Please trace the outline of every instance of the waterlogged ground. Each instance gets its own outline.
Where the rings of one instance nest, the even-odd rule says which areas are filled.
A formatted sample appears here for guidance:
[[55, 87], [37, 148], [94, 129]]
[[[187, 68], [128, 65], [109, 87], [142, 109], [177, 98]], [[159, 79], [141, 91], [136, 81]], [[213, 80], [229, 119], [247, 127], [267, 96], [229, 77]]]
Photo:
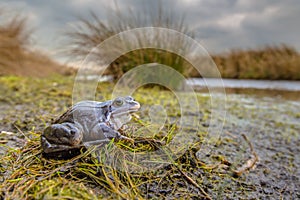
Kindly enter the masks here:
[[[99, 154], [95, 157], [92, 149], [70, 160], [53, 160], [44, 158], [41, 153], [39, 138], [42, 131], [51, 121], [66, 110], [71, 104], [73, 79], [64, 77], [54, 77], [46, 79], [38, 79], [11, 77], [0, 77], [0, 153], [2, 158], [0, 162], [0, 180], [1, 198], [14, 199], [55, 199], [77, 199], [116, 198], [131, 199], [135, 197], [140, 198], [152, 198], [223, 199], [300, 199], [300, 144], [300, 106], [299, 99], [295, 97], [287, 99], [280, 97], [247, 94], [228, 94], [226, 104], [227, 115], [225, 120], [219, 115], [213, 115], [217, 120], [215, 124], [209, 124], [211, 115], [210, 96], [204, 93], [197, 93], [197, 99], [201, 110], [188, 111], [188, 116], [200, 116], [200, 126], [191, 146], [181, 155], [173, 160], [165, 160], [166, 164], [158, 170], [132, 174], [122, 164], [123, 172], [106, 165], [103, 161], [108, 153], [111, 157], [113, 151], [108, 149], [99, 160]], [[170, 92], [157, 88], [151, 89], [140, 89], [134, 96], [142, 105], [141, 111], [137, 114], [141, 117], [133, 120], [125, 134], [134, 137], [146, 136], [153, 139], [161, 141], [162, 145], [167, 144], [171, 141], [179, 127], [177, 122], [181, 115], [178, 103]], [[150, 123], [149, 115], [165, 116], [157, 106], [151, 110], [149, 105], [162, 105], [167, 111], [168, 119], [163, 128], [155, 132], [155, 127], [149, 129]], [[161, 147], [150, 140], [132, 146], [119, 143], [114, 146], [132, 151], [141, 152]], [[208, 149], [203, 148], [205, 139], [209, 138], [208, 126], [215, 126], [224, 122], [224, 126], [220, 138], [212, 142]], [[101, 99], [109, 97], [112, 88], [112, 84], [103, 84], [98, 87], [97, 97]]]

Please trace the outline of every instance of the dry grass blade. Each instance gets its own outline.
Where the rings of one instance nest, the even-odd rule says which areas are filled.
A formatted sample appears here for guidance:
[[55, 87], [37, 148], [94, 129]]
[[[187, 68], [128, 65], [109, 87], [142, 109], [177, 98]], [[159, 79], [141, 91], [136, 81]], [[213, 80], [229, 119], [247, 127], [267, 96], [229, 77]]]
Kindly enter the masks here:
[[176, 165], [176, 166], [178, 170], [183, 176], [187, 181], [199, 189], [202, 193], [204, 198], [211, 200], [213, 199], [204, 191], [204, 190], [199, 184], [185, 173], [180, 169], [180, 167]]
[[234, 177], [235, 176], [240, 176], [245, 172], [253, 168], [258, 160], [259, 159], [258, 156], [254, 150], [252, 143], [249, 141], [245, 134], [242, 134], [243, 137], [248, 144], [250, 148], [252, 154], [252, 158], [250, 158], [250, 159], [246, 161], [246, 163], [242, 165], [242, 166], [235, 170], [233, 170]]

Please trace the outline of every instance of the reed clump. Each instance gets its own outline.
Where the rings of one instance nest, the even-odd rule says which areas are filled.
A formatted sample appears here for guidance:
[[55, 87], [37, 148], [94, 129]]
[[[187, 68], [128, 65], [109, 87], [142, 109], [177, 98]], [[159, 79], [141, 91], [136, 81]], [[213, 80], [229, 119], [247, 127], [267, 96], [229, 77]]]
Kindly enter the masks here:
[[36, 76], [45, 76], [56, 73], [65, 74], [70, 74], [71, 70], [59, 64], [53, 60], [47, 55], [32, 49], [32, 37], [33, 29], [29, 25], [27, 18], [19, 14], [10, 14], [4, 9], [0, 7], [0, 75], [13, 75]]
[[281, 79], [288, 80], [300, 80], [300, 57], [299, 53], [293, 48], [286, 45], [282, 45], [280, 46], [267, 46], [263, 48], [245, 50], [237, 49], [233, 50], [226, 54], [214, 55], [212, 57], [218, 67], [223, 78], [250, 79], [266, 79], [277, 80]]
[[[120, 10], [117, 6], [113, 12], [108, 12], [106, 19], [100, 19], [95, 13], [91, 12], [90, 16], [85, 18], [79, 17], [79, 23], [71, 30], [66, 33], [67, 47], [65, 50], [66, 54], [73, 59], [82, 60], [88, 55], [93, 54], [92, 49], [98, 46], [105, 40], [122, 32], [137, 28], [145, 27], [155, 27], [172, 29], [190, 36], [193, 37], [193, 32], [190, 27], [186, 24], [183, 16], [179, 17], [172, 10], [168, 10], [159, 5], [158, 5], [157, 9], [152, 10], [146, 9], [146, 8], [140, 11], [134, 11], [129, 8]], [[185, 73], [188, 63], [180, 56], [164, 50], [171, 45], [173, 49], [187, 49], [185, 40], [175, 40], [162, 34], [163, 35], [157, 35], [149, 42], [152, 44], [158, 44], [159, 49], [149, 48], [140, 48], [123, 54], [112, 62], [110, 63], [100, 62], [98, 66], [109, 64], [109, 67], [102, 73], [113, 75], [116, 79], [121, 77], [125, 73], [136, 66], [149, 63], [159, 63], [169, 66], [182, 73]], [[128, 42], [128, 50], [133, 46], [141, 47], [147, 41], [149, 41], [149, 31], [141, 34], [131, 34], [132, 37], [132, 41], [121, 41], [124, 42]], [[102, 61], [109, 57], [111, 52], [118, 49], [120, 52], [119, 44], [114, 44], [100, 54], [95, 56], [95, 60]]]

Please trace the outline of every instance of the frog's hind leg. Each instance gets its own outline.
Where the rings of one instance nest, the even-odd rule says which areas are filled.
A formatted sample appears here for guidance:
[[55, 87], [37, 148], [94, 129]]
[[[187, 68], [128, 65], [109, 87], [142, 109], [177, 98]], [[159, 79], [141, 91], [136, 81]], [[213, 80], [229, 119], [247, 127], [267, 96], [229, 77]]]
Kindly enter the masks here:
[[75, 146], [79, 145], [82, 141], [83, 133], [82, 128], [72, 123], [66, 122], [65, 123], [59, 124], [53, 124], [47, 127], [44, 131], [43, 135], [47, 142], [55, 146], [56, 145], [64, 145]]
[[61, 144], [51, 144], [43, 135], [41, 138], [41, 144], [44, 151], [44, 153], [48, 154], [49, 153], [64, 151], [68, 151], [69, 150], [74, 149], [74, 146], [70, 146]]

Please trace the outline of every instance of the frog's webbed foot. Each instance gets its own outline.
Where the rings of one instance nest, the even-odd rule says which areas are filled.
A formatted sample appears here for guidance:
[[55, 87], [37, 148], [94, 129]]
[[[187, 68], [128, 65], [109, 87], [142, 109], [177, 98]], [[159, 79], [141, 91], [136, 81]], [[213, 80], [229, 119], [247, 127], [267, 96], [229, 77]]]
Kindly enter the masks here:
[[[117, 131], [112, 128], [105, 123], [100, 123], [94, 128], [92, 136], [93, 135], [98, 135], [98, 138], [90, 142], [87, 143], [91, 144], [95, 144], [106, 143], [110, 142], [111, 139], [122, 140], [127, 140], [132, 142], [132, 139], [129, 138], [120, 134], [121, 133]], [[103, 137], [104, 135], [104, 139]]]
[[111, 139], [116, 138], [114, 139], [122, 140], [126, 140], [132, 142], [133, 142], [133, 139], [129, 138], [125, 136], [121, 135], [121, 133], [115, 130], [108, 126], [104, 123], [100, 123], [99, 125], [104, 134], [106, 138]]

